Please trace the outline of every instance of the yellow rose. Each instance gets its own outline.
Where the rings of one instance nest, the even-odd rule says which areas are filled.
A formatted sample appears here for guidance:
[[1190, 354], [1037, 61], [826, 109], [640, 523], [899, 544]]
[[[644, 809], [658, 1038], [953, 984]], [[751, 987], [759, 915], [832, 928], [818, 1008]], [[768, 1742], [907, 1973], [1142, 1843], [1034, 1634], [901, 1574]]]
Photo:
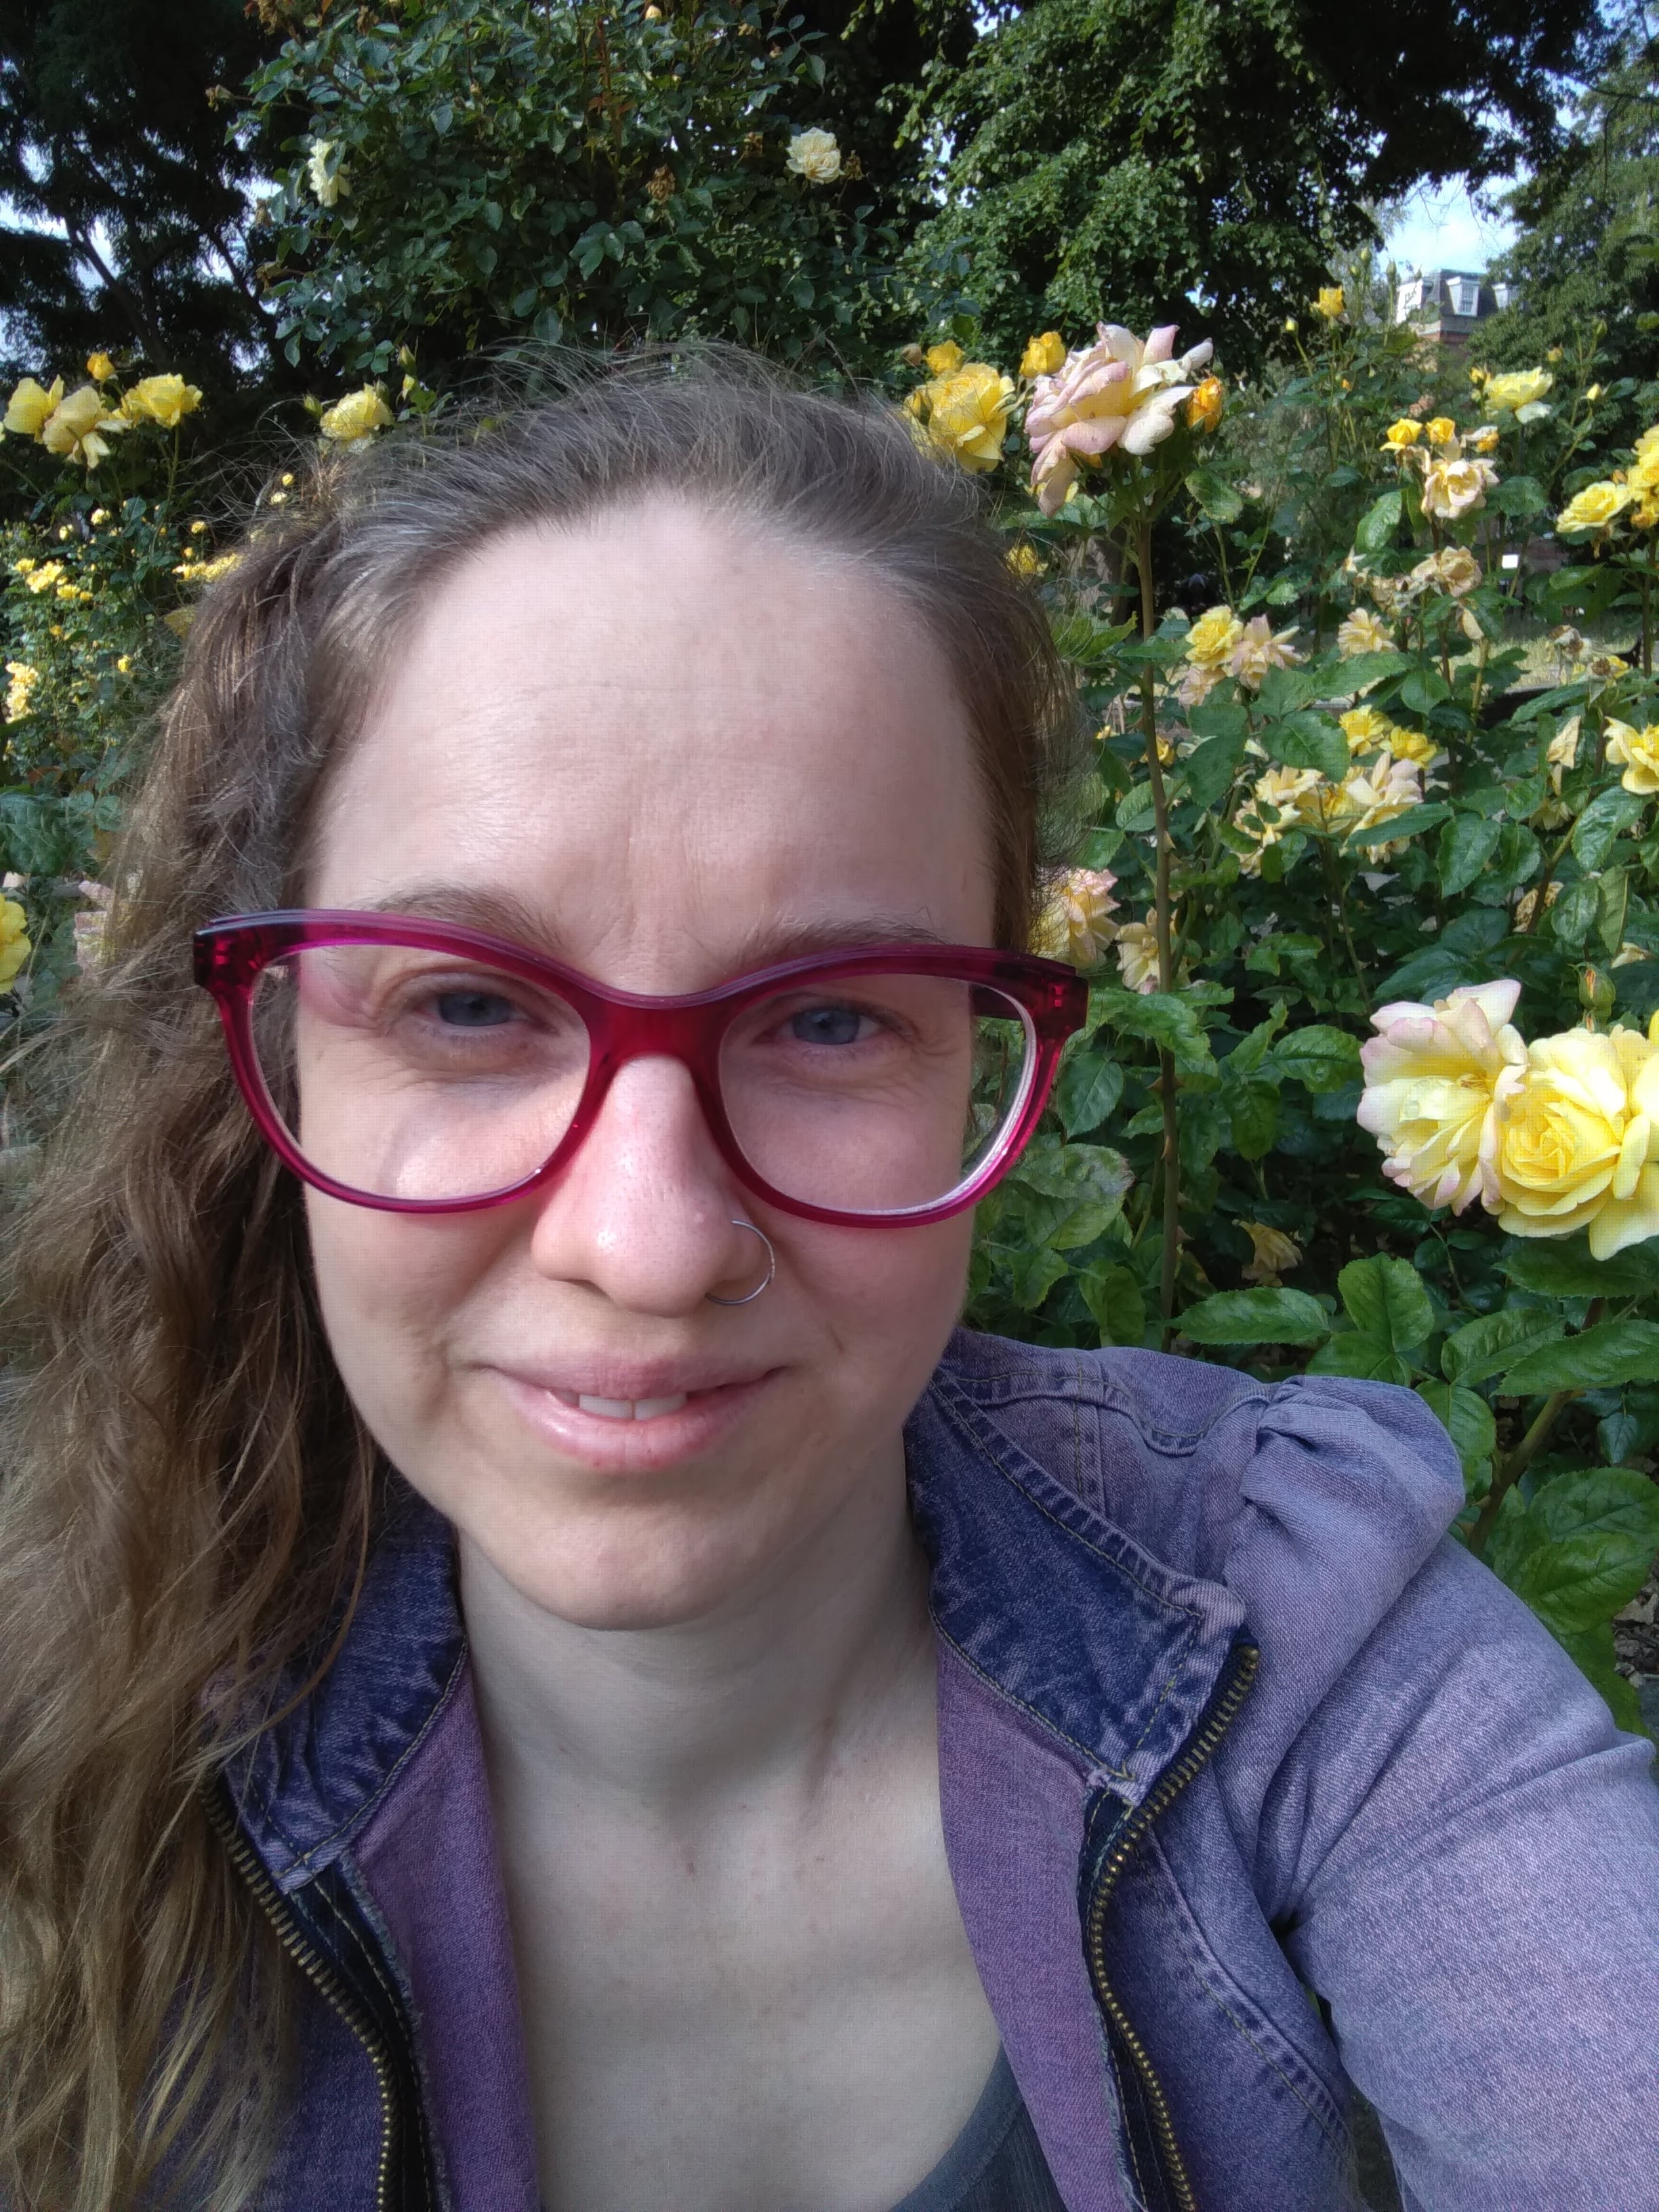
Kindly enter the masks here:
[[1489, 455], [1498, 448], [1500, 434], [1497, 426], [1485, 425], [1470, 434], [1466, 442], [1474, 453], [1483, 456]]
[[65, 571], [62, 563], [54, 560], [40, 564], [32, 565], [26, 576], [27, 588], [33, 593], [40, 595], [56, 586], [64, 576]]
[[[1502, 1229], [1516, 1236], [1559, 1236], [1589, 1226], [1592, 1249], [1600, 1257], [1649, 1231], [1639, 1225], [1650, 1212], [1659, 1229], [1659, 1174], [1648, 1165], [1654, 1110], [1659, 1107], [1659, 1053], [1650, 1042], [1626, 1030], [1609, 1036], [1577, 1029], [1531, 1043], [1525, 1073], [1499, 1090], [1496, 1103], [1497, 1139], [1493, 1154]], [[1598, 1220], [1611, 1202], [1620, 1209], [1608, 1224]]]
[[58, 378], [48, 390], [30, 377], [24, 377], [15, 388], [9, 398], [3, 419], [4, 430], [39, 440], [46, 422], [57, 408], [64, 395], [63, 379]]
[[22, 907], [10, 898], [0, 898], [0, 988], [9, 988], [33, 948], [27, 933], [27, 916]]
[[926, 388], [927, 411], [925, 436], [933, 446], [975, 473], [995, 469], [1000, 459], [1006, 428], [1017, 397], [1014, 381], [988, 364], [969, 362], [951, 374], [938, 377]]
[[1289, 643], [1297, 632], [1295, 626], [1274, 634], [1266, 616], [1256, 616], [1243, 626], [1227, 661], [1227, 671], [1249, 690], [1258, 691], [1268, 672], [1274, 667], [1288, 668], [1297, 664], [1304, 656]]
[[1218, 377], [1212, 375], [1204, 378], [1186, 403], [1186, 418], [1189, 427], [1206, 433], [1213, 430], [1220, 421], [1224, 395], [1223, 384]]
[[1391, 632], [1368, 609], [1354, 610], [1340, 625], [1337, 634], [1337, 642], [1340, 653], [1345, 657], [1388, 650], [1392, 647], [1394, 641]]
[[314, 196], [324, 208], [332, 208], [343, 195], [349, 195], [352, 189], [348, 171], [337, 157], [339, 141], [320, 139], [313, 141], [307, 161], [307, 179]]
[[1117, 878], [1110, 872], [1074, 868], [1058, 878], [1037, 927], [1035, 949], [1081, 968], [1097, 965], [1118, 932], [1109, 918], [1117, 903], [1111, 895]]
[[1519, 982], [1505, 981], [1457, 989], [1432, 1005], [1405, 1001], [1383, 1006], [1370, 1018], [1379, 1035], [1361, 1048], [1364, 1084], [1356, 1117], [1384, 1152], [1383, 1174], [1432, 1208], [1446, 1206], [1460, 1212], [1478, 1194], [1490, 1210], [1497, 1202], [1495, 1099], [1504, 1080], [1515, 1081], [1526, 1066], [1526, 1048], [1510, 1022], [1521, 991]]
[[1384, 451], [1402, 452], [1417, 445], [1423, 434], [1422, 424], [1410, 419], [1401, 417], [1394, 422], [1384, 433]]
[[1492, 465], [1485, 459], [1441, 459], [1433, 460], [1425, 471], [1422, 497], [1425, 513], [1442, 520], [1455, 520], [1484, 506], [1486, 490], [1498, 481]]
[[1437, 746], [1424, 733], [1396, 726], [1392, 726], [1389, 740], [1389, 750], [1396, 761], [1407, 762], [1426, 769], [1439, 757]]
[[87, 374], [96, 382], [106, 382], [112, 379], [116, 372], [112, 360], [107, 354], [100, 351], [95, 351], [88, 356], [86, 362]]
[[1041, 556], [1030, 543], [1022, 542], [1011, 549], [1006, 556], [1009, 568], [1018, 575], [1027, 580], [1042, 574], [1042, 566]]
[[319, 431], [323, 438], [338, 443], [343, 450], [353, 450], [368, 442], [378, 431], [394, 419], [376, 387], [367, 385], [329, 407], [319, 418]]
[[1292, 1238], [1275, 1228], [1249, 1221], [1239, 1224], [1251, 1239], [1254, 1250], [1253, 1261], [1243, 1270], [1243, 1280], [1266, 1287], [1279, 1287], [1283, 1272], [1302, 1264], [1303, 1252]]
[[1480, 563], [1467, 548], [1457, 545], [1443, 547], [1416, 565], [1411, 572], [1410, 580], [1419, 587], [1441, 589], [1455, 599], [1461, 598], [1479, 586], [1484, 576]]
[[1659, 487], [1659, 443], [1638, 450], [1631, 467], [1626, 473], [1625, 480], [1633, 493], [1652, 495]]
[[1117, 933], [1116, 947], [1122, 979], [1127, 988], [1142, 995], [1157, 991], [1159, 981], [1158, 957], [1153, 915], [1149, 911], [1145, 923], [1131, 922], [1123, 925]]
[[1334, 322], [1343, 315], [1345, 309], [1345, 293], [1342, 286], [1328, 286], [1321, 289], [1316, 300], [1310, 303], [1317, 313], [1326, 320]]
[[931, 377], [937, 379], [952, 374], [963, 365], [964, 356], [961, 345], [948, 340], [933, 345], [927, 349], [925, 361]]
[[1483, 405], [1490, 411], [1518, 413], [1523, 408], [1539, 407], [1553, 386], [1553, 376], [1547, 370], [1540, 368], [1530, 371], [1510, 373], [1487, 378], [1482, 391]]
[[1650, 725], [1639, 730], [1620, 720], [1609, 719], [1606, 726], [1606, 759], [1626, 770], [1620, 780], [1624, 789], [1644, 797], [1659, 791], [1659, 725]]
[[40, 672], [33, 665], [19, 661], [7, 661], [4, 665], [8, 681], [3, 712], [5, 723], [11, 724], [23, 720], [31, 712], [31, 695], [40, 682]]
[[1022, 356], [1019, 373], [1022, 378], [1033, 379], [1039, 375], [1055, 374], [1063, 366], [1066, 350], [1063, 340], [1057, 332], [1050, 331], [1029, 339]]
[[1275, 768], [1256, 781], [1250, 798], [1234, 817], [1234, 825], [1254, 841], [1258, 850], [1243, 861], [1243, 872], [1249, 876], [1260, 872], [1261, 854], [1298, 826], [1318, 822], [1326, 781], [1318, 770]]
[[1455, 422], [1449, 417], [1435, 417], [1429, 421], [1425, 427], [1425, 434], [1431, 446], [1440, 447], [1451, 443], [1456, 437]]
[[1187, 658], [1195, 665], [1206, 667], [1220, 667], [1243, 635], [1243, 624], [1225, 605], [1212, 608], [1188, 630], [1186, 643]]
[[1555, 520], [1558, 532], [1607, 529], [1631, 502], [1633, 494], [1630, 485], [1604, 480], [1593, 483], [1578, 492]]
[[106, 457], [110, 448], [100, 431], [119, 432], [126, 427], [118, 416], [106, 413], [102, 398], [95, 387], [88, 384], [69, 394], [58, 404], [43, 426], [40, 438], [48, 451], [64, 459], [78, 461], [89, 471]]
[[179, 374], [170, 374], [146, 377], [129, 390], [121, 400], [121, 412], [130, 422], [151, 422], [167, 428], [176, 428], [183, 416], [196, 410], [202, 398], [201, 389], [187, 383]]
[[787, 168], [812, 184], [827, 184], [837, 179], [842, 170], [842, 155], [833, 133], [816, 128], [793, 135], [789, 142], [786, 161]]
[[1359, 706], [1342, 714], [1339, 719], [1348, 742], [1351, 753], [1381, 750], [1389, 744], [1393, 726], [1389, 718], [1376, 708], [1369, 706]]

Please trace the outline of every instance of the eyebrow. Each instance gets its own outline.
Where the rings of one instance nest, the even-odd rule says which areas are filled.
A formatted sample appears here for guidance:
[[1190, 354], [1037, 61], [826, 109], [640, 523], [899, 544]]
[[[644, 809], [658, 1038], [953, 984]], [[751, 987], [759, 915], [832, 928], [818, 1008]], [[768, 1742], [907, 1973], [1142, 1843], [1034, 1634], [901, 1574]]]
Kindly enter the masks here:
[[[870, 946], [940, 945], [951, 942], [913, 917], [880, 912], [842, 919], [780, 918], [757, 924], [738, 939], [720, 964], [725, 976], [735, 975], [811, 954]], [[480, 930], [559, 958], [568, 951], [545, 915], [512, 893], [436, 879], [403, 888], [367, 903], [363, 911], [411, 915]]]

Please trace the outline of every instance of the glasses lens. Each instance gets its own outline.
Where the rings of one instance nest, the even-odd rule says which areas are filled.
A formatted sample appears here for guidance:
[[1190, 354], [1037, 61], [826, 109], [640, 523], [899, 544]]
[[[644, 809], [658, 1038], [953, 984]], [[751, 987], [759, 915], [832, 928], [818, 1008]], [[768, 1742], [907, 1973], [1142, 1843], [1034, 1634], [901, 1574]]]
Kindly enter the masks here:
[[330, 1178], [374, 1197], [450, 1201], [508, 1188], [535, 1172], [556, 1149], [574, 1119], [589, 1067], [589, 1033], [576, 1011], [556, 994], [473, 961], [399, 944], [308, 946], [271, 963], [260, 976], [252, 1008], [256, 1048], [268, 1094], [302, 1158]]
[[745, 1009], [725, 1036], [720, 1066], [723, 1103], [739, 1148], [759, 1176], [785, 1196], [837, 1211], [894, 1213], [939, 1202], [962, 1189], [999, 1150], [1024, 1102], [1035, 1067], [1034, 1038], [1023, 1009], [998, 992], [949, 976], [884, 974], [809, 978]]

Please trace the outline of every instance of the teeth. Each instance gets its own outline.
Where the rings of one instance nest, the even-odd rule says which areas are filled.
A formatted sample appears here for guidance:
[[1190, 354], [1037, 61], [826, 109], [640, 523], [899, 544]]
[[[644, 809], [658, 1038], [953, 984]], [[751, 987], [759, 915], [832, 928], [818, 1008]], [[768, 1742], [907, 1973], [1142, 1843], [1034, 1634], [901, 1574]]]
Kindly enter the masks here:
[[576, 1401], [581, 1410], [605, 1419], [616, 1420], [649, 1419], [679, 1410], [687, 1402], [687, 1393], [679, 1393], [672, 1395], [638, 1401], [614, 1400], [580, 1393]]

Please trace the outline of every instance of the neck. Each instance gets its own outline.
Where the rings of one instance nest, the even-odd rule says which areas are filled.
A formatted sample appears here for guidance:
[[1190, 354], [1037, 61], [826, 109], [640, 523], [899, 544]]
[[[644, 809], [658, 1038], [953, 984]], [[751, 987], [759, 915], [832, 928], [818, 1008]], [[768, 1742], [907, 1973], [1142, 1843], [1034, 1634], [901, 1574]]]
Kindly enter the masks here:
[[493, 1768], [532, 1790], [570, 1784], [641, 1805], [686, 1808], [745, 1790], [796, 1784], [811, 1790], [860, 1740], [931, 1723], [934, 1660], [926, 1601], [926, 1567], [906, 1513], [901, 1454], [842, 1499], [833, 1516], [700, 1617], [668, 1626], [594, 1629], [554, 1616], [526, 1598], [463, 1536], [460, 1580], [480, 1712]]

